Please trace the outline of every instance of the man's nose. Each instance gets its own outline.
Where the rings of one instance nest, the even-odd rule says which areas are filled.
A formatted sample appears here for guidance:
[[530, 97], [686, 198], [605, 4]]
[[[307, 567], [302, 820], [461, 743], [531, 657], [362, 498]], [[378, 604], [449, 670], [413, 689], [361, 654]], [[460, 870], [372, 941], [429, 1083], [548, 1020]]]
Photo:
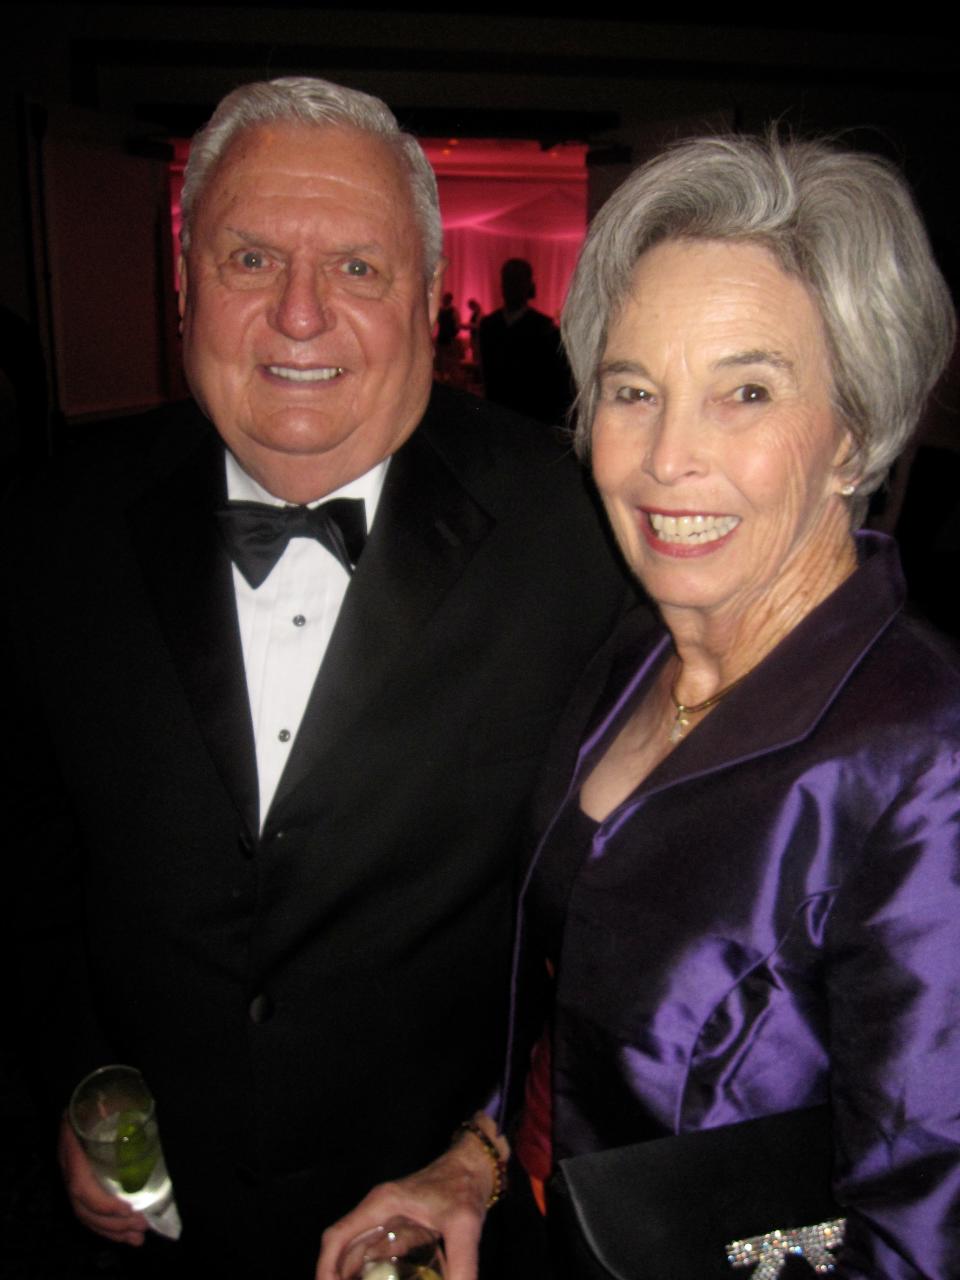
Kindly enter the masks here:
[[298, 341], [307, 341], [331, 329], [335, 323], [335, 317], [330, 305], [330, 289], [324, 273], [318, 272], [307, 266], [291, 265], [284, 276], [280, 293], [275, 302], [270, 319], [274, 328], [283, 335]]
[[672, 485], [686, 478], [704, 474], [707, 468], [705, 456], [705, 437], [697, 407], [689, 402], [664, 406], [648, 437], [644, 465], [648, 473], [661, 484]]

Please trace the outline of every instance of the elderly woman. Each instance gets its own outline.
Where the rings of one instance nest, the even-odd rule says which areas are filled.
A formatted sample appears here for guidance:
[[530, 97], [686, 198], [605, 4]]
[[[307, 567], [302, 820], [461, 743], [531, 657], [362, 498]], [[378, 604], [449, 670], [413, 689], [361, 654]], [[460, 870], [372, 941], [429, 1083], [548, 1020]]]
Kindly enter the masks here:
[[[594, 666], [569, 715], [566, 743], [579, 742], [524, 888], [522, 948], [544, 954], [554, 975], [554, 1008], [535, 1062], [519, 1149], [531, 1173], [545, 1175], [560, 1158], [830, 1103], [835, 1147], [834, 1194], [847, 1220], [834, 1274], [845, 1277], [960, 1276], [960, 665], [933, 635], [903, 615], [904, 589], [893, 544], [856, 530], [867, 502], [907, 440], [953, 346], [954, 312], [904, 183], [883, 162], [816, 144], [713, 137], [681, 145], [634, 173], [594, 221], [563, 317], [566, 343], [579, 388], [578, 432], [622, 552], [659, 611], [664, 627], [651, 638], [626, 628]], [[420, 1175], [377, 1192], [331, 1233], [319, 1274], [347, 1235], [386, 1210], [405, 1210], [447, 1232], [453, 1280], [472, 1274], [471, 1251], [496, 1168], [483, 1139], [506, 1146], [482, 1116], [445, 1156]]]

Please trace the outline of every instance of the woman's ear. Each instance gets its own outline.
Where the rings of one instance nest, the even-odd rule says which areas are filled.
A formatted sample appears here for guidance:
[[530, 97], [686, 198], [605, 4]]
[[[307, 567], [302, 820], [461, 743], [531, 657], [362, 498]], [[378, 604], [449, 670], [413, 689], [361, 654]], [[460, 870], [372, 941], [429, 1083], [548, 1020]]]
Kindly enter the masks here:
[[836, 490], [842, 497], [851, 497], [856, 491], [860, 478], [860, 450], [858, 444], [850, 430], [844, 430], [838, 443], [833, 462]]

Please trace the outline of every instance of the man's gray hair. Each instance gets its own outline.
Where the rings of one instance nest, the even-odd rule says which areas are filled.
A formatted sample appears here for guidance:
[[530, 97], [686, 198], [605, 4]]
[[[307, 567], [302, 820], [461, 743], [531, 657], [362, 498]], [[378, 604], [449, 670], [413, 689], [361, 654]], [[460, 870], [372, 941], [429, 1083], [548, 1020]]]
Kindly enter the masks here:
[[839, 150], [824, 141], [781, 142], [772, 131], [765, 139], [742, 136], [707, 137], [681, 143], [636, 170], [612, 196], [592, 224], [574, 276], [563, 314], [562, 331], [579, 392], [576, 407], [578, 448], [586, 456], [598, 395], [598, 370], [611, 324], [630, 293], [633, 271], [640, 256], [656, 244], [673, 239], [733, 240], [759, 244], [770, 250], [784, 271], [802, 280], [816, 303], [825, 327], [832, 365], [834, 404], [855, 442], [855, 453], [844, 470], [857, 484], [854, 515], [863, 511], [863, 498], [878, 487], [915, 428], [926, 400], [951, 355], [956, 323], [952, 303], [906, 183], [894, 167], [879, 158]]
[[396, 151], [408, 175], [415, 214], [422, 235], [424, 263], [428, 279], [433, 275], [442, 251], [442, 226], [435, 174], [416, 138], [401, 129], [389, 108], [379, 98], [320, 79], [305, 77], [285, 77], [271, 81], [247, 83], [222, 98], [208, 124], [197, 133], [192, 142], [183, 185], [181, 243], [184, 253], [189, 249], [193, 220], [202, 192], [237, 134], [264, 124], [286, 122], [327, 127], [353, 128], [381, 138]]

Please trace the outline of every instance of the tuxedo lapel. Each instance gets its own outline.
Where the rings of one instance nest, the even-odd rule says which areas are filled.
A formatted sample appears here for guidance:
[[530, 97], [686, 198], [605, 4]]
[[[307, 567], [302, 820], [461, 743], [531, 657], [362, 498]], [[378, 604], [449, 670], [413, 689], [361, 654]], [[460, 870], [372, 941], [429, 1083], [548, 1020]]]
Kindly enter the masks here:
[[256, 760], [230, 563], [217, 534], [213, 513], [225, 494], [223, 447], [211, 429], [202, 436], [194, 450], [147, 493], [128, 515], [134, 544], [162, 632], [210, 755], [250, 834], [258, 830]]
[[313, 689], [288, 766], [280, 782], [272, 809], [279, 811], [299, 786], [308, 784], [394, 669], [401, 658], [407, 658], [494, 523], [487, 511], [474, 499], [432, 447], [422, 426], [391, 460], [372, 532], [347, 592], [325, 657]]

